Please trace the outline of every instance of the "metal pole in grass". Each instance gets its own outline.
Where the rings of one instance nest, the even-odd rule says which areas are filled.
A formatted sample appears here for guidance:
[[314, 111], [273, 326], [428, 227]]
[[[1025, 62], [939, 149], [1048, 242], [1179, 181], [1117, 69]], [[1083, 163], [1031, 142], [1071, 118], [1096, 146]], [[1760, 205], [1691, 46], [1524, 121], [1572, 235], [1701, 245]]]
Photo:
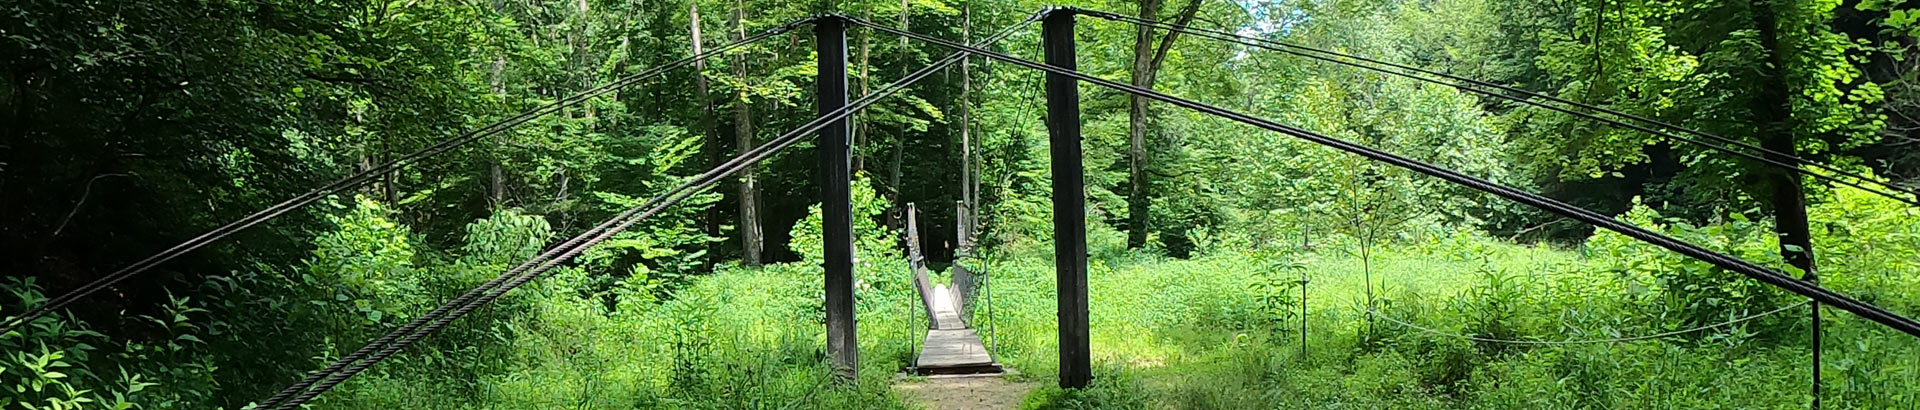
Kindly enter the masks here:
[[993, 306], [993, 281], [992, 277], [993, 273], [991, 266], [991, 253], [987, 257], [982, 258], [981, 267], [984, 274], [980, 276], [985, 293], [986, 305], [989, 328], [990, 352], [994, 358], [1000, 357], [998, 350], [997, 323], [997, 318], [994, 313]]
[[[1811, 311], [1811, 345], [1812, 359], [1811, 368], [1812, 384], [1811, 389], [1812, 393], [1811, 408], [1816, 410], [1820, 408], [1822, 388], [1822, 332], [1821, 305], [1817, 302], [1809, 303]], [[1804, 277], [1809, 282], [1817, 282], [1815, 272], [1807, 271]]]
[[[997, 315], [993, 307], [995, 298], [994, 293], [997, 289], [997, 279], [993, 278], [989, 278], [988, 310], [989, 320], [990, 334], [992, 338], [994, 353], [998, 355], [998, 349], [999, 339], [997, 333]], [[990, 259], [987, 263], [991, 263]]]
[[[1300, 284], [1301, 289], [1300, 312], [1301, 319], [1300, 326], [1301, 360], [1305, 360], [1308, 353], [1307, 346], [1308, 340], [1307, 317], [1308, 313], [1307, 300], [1307, 289], [1309, 281], [1304, 265], [1300, 272], [1301, 277]], [[1303, 223], [1301, 227], [1301, 246], [1300, 251], [1303, 255], [1309, 251], [1311, 230], [1311, 225]]]
[[909, 343], [909, 359], [906, 368], [909, 375], [917, 374], [918, 344], [918, 337], [916, 332], [917, 316], [912, 300], [909, 298], [904, 306], [906, 307], [905, 327], [904, 331]]
[[[991, 263], [995, 253], [980, 250], [979, 240], [970, 240], [974, 247], [969, 255], [977, 258], [979, 262], [976, 277], [980, 282], [979, 292], [983, 293], [987, 319], [988, 319], [988, 347], [990, 355], [997, 362], [1000, 356], [998, 351], [997, 318], [994, 313], [993, 304], [993, 277], [994, 273]], [[992, 215], [992, 208], [987, 208], [987, 212], [976, 213], [974, 224], [985, 225], [978, 222], [980, 215]], [[969, 233], [977, 236], [977, 229], [970, 228]]]
[[[919, 355], [919, 340], [920, 330], [918, 324], [918, 318], [919, 308], [915, 306], [918, 295], [916, 293], [915, 298], [908, 298], [906, 302], [908, 317], [906, 333], [909, 340], [909, 344], [910, 360], [907, 367], [909, 374], [917, 374], [917, 363]], [[912, 270], [910, 266], [907, 271], [909, 287], [914, 288], [917, 293], [917, 287], [913, 284], [914, 280]]]

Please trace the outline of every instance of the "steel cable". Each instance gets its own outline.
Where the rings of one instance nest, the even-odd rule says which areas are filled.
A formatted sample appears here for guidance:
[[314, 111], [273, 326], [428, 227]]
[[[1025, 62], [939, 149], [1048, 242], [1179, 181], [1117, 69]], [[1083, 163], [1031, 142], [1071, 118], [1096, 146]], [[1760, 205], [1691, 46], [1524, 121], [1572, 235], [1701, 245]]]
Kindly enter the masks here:
[[1443, 331], [1414, 324], [1408, 321], [1389, 316], [1372, 309], [1354, 308], [1358, 312], [1367, 313], [1395, 324], [1431, 334], [1479, 342], [1524, 345], [1564, 345], [1618, 343], [1655, 339], [1681, 335], [1732, 325], [1761, 318], [1810, 304], [1811, 300], [1797, 303], [1764, 312], [1707, 325], [1680, 330], [1637, 336], [1599, 339], [1551, 341], [1484, 338]]
[[[844, 118], [960, 60], [965, 52], [957, 52], [950, 56], [911, 74], [828, 115], [818, 118], [697, 177], [642, 205], [628, 210], [596, 227], [608, 227], [581, 234], [489, 282], [498, 286], [491, 289], [477, 288], [468, 294], [485, 293], [479, 297], [466, 300], [456, 308], [452, 301], [434, 312], [453, 311], [440, 317], [424, 317], [355, 352], [360, 358], [343, 358], [308, 379], [326, 378], [316, 383], [305, 381], [290, 387], [274, 397], [292, 398], [277, 405], [278, 410], [295, 408], [391, 355], [538, 276], [551, 268], [602, 241], [717, 183], [722, 179], [795, 144], [808, 134], [815, 132], [833, 122]], [[983, 44], [997, 41], [1034, 20], [1030, 18], [1020, 24], [1008, 28], [986, 40]], [[278, 400], [271, 399], [259, 408], [266, 408]], [[361, 354], [371, 349], [372, 354]], [[527, 269], [536, 263], [540, 266]]]
[[[1273, 40], [1215, 30], [1172, 25], [1098, 10], [1071, 9], [1078, 13], [1112, 21], [1141, 25], [1303, 57], [1451, 87], [1460, 90], [1502, 99], [1601, 122], [1655, 136], [1683, 142], [1799, 173], [1823, 180], [1856, 188], [1912, 205], [1920, 206], [1920, 192], [1897, 186], [1890, 182], [1847, 171], [1834, 166], [1768, 149], [1733, 139], [1615, 110], [1507, 86], [1400, 64]], [[1665, 128], [1763, 153], [1759, 155], [1640, 125], [1536, 101], [1532, 98], [1540, 99], [1615, 116], [1661, 128]], [[1828, 172], [1885, 188], [1879, 189], [1823, 173], [1814, 172], [1784, 161], [1766, 157], [1776, 156]], [[1335, 56], [1465, 83], [1450, 83], [1429, 77], [1357, 63], [1326, 56]], [[1484, 89], [1478, 87], [1492, 88], [1521, 95], [1516, 96]]]
[[[498, 286], [535, 263], [572, 247], [585, 235], [600, 232], [622, 217], [631, 216], [631, 210], [591, 228], [585, 233], [544, 252], [530, 261], [475, 288], [399, 328], [371, 344], [343, 357], [328, 367], [311, 375], [299, 382], [262, 402], [259, 407], [266, 408], [319, 381], [326, 376], [338, 371], [347, 364], [377, 352], [377, 346], [392, 343], [402, 332], [410, 332], [446, 314], [455, 307], [484, 295], [486, 291]], [[695, 58], [675, 62], [669, 66], [681, 66], [734, 48], [788, 31], [812, 19], [804, 19], [766, 31], [758, 35], [694, 56]], [[613, 89], [604, 85], [595, 91]], [[622, 80], [635, 78], [631, 76]]]
[[[459, 304], [450, 303], [435, 311], [452, 311], [437, 317], [424, 317], [420, 326], [403, 327], [381, 339], [390, 342], [370, 344], [361, 349], [374, 352], [356, 360], [344, 358], [329, 366], [335, 371], [318, 373], [326, 379], [309, 389], [288, 388], [300, 395], [276, 408], [290, 408], [306, 401], [377, 362], [475, 309], [496, 299], [506, 291], [518, 286], [584, 250], [673, 204], [720, 181], [722, 177], [730, 175], [796, 142], [799, 138], [783, 138], [759, 147], [692, 180], [600, 224], [601, 228], [575, 236], [564, 243], [496, 278], [497, 286], [477, 288], [469, 293], [481, 295]], [[788, 134], [794, 136], [823, 127], [827, 121], [813, 121], [812, 125]], [[824, 118], [845, 118], [843, 110], [839, 115]]]
[[375, 177], [444, 153], [471, 142], [506, 131], [539, 117], [559, 111], [569, 105], [623, 88], [643, 80], [790, 30], [812, 20], [806, 19], [784, 25], [708, 51], [625, 77], [499, 121], [357, 173], [284, 201], [202, 234], [111, 273], [0, 323], [0, 334], [5, 334], [90, 295], [180, 256], [329, 196], [357, 186]]
[[1066, 69], [860, 20], [852, 19], [854, 23], [885, 32], [1067, 77], [1240, 122], [1334, 148], [1488, 193], [1602, 228], [1691, 257], [1812, 299], [1817, 302], [1831, 305], [1920, 338], [1920, 322], [1877, 306], [1865, 303], [1817, 285], [1809, 284], [1762, 266], [1714, 251], [1551, 198], [1510, 187], [1420, 161], [1239, 112], [1089, 75], [1075, 70]]

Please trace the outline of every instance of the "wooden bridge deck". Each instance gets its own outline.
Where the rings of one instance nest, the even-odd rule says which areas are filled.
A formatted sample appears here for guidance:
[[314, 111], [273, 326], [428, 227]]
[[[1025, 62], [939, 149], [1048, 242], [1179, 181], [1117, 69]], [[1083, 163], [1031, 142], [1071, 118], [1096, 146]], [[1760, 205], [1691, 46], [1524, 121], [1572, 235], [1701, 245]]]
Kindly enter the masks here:
[[932, 287], [930, 297], [932, 322], [915, 365], [918, 373], [925, 375], [948, 375], [999, 373], [1003, 370], [991, 357], [978, 334], [965, 324], [958, 312], [950, 291], [943, 285]]

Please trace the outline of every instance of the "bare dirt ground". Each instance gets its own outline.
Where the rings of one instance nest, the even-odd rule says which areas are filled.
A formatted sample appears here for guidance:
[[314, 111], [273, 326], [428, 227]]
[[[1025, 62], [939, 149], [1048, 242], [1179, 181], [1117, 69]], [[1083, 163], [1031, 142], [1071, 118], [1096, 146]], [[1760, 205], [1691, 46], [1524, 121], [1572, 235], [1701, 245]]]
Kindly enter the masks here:
[[1022, 401], [1033, 388], [1034, 383], [1010, 381], [1003, 377], [934, 378], [916, 381], [907, 381], [895, 384], [894, 388], [910, 402], [919, 404], [930, 410], [1009, 410], [1018, 409]]

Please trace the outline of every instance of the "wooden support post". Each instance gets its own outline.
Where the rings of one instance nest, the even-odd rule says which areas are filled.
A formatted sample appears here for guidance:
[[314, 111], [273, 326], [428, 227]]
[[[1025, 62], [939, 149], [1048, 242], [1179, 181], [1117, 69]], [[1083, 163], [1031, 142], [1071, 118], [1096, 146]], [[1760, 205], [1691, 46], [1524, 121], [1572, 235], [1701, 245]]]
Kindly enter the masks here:
[[[1085, 196], [1078, 84], [1074, 78], [1049, 72], [1046, 77], [1047, 118], [1052, 174], [1058, 309], [1060, 387], [1066, 388], [1086, 388], [1091, 380], [1086, 235], [1084, 200]], [[1067, 9], [1054, 9], [1043, 20], [1042, 34], [1045, 64], [1071, 70], [1076, 69], [1074, 12]]]
[[[844, 381], [857, 381], [858, 353], [854, 300], [852, 220], [850, 190], [850, 147], [851, 135], [845, 119], [832, 122], [820, 130], [817, 144], [820, 154], [824, 256], [825, 308], [827, 316], [827, 341], [828, 355], [836, 375]], [[845, 20], [838, 17], [828, 17], [815, 21], [818, 61], [817, 94], [820, 116], [831, 115], [848, 104], [846, 63]]]

